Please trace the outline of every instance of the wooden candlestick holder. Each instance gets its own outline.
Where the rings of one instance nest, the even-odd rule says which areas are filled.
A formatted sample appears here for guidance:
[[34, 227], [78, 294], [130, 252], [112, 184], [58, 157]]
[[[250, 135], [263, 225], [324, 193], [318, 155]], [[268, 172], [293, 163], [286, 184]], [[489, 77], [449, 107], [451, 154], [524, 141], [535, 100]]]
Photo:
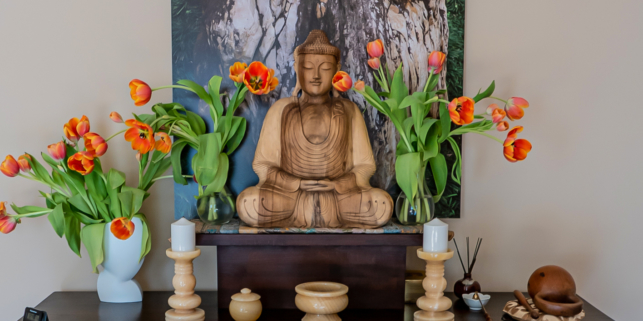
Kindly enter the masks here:
[[423, 281], [422, 284], [425, 291], [425, 295], [419, 298], [416, 303], [421, 310], [414, 313], [414, 321], [454, 321], [454, 313], [447, 311], [452, 305], [452, 301], [448, 298], [444, 296], [444, 291], [447, 286], [447, 282], [444, 276], [444, 262], [453, 257], [454, 253], [451, 249], [444, 253], [437, 253], [425, 252], [421, 248], [417, 250], [418, 257], [426, 261], [426, 276]]
[[172, 283], [176, 293], [169, 298], [168, 303], [173, 309], [168, 310], [165, 315], [167, 321], [203, 321], [205, 318], [205, 312], [198, 308], [201, 302], [201, 297], [194, 293], [194, 289], [196, 284], [196, 279], [193, 274], [193, 266], [192, 261], [201, 254], [200, 248], [194, 251], [184, 252], [174, 252], [171, 248], [166, 250], [166, 255], [175, 261], [175, 275], [173, 278]]

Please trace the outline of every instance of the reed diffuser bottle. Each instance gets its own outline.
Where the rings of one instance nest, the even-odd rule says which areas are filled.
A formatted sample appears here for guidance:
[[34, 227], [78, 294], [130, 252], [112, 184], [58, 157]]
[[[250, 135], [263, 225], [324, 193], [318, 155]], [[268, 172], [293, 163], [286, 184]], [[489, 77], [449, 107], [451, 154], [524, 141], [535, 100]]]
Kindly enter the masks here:
[[466, 238], [467, 244], [467, 266], [465, 267], [458, 247], [455, 238], [453, 240], [456, 247], [457, 253], [461, 263], [464, 273], [464, 277], [456, 282], [454, 286], [454, 292], [457, 297], [461, 299], [463, 294], [465, 294], [477, 292], [481, 292], [481, 287], [479, 283], [472, 278], [471, 272], [476, 262], [477, 255], [482, 241], [481, 237], [478, 239], [473, 255], [473, 260], [469, 261], [469, 237]]

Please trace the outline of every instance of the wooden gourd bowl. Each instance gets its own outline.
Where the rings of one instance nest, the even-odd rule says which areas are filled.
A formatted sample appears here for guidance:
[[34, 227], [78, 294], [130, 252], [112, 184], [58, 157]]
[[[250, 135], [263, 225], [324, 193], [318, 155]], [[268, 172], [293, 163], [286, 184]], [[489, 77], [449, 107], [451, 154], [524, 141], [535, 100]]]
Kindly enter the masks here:
[[528, 285], [528, 292], [534, 303], [537, 308], [544, 313], [556, 316], [564, 316], [568, 317], [576, 315], [582, 311], [583, 302], [576, 294], [576, 286], [571, 274], [561, 267], [551, 265], [538, 268], [531, 276]]

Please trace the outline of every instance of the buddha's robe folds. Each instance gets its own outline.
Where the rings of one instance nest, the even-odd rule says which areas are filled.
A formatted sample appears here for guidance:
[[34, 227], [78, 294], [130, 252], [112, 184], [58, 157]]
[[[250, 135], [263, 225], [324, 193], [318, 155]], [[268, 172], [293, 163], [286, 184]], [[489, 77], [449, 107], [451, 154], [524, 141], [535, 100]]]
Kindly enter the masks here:
[[[311, 143], [304, 135], [300, 109], [297, 99], [292, 97], [279, 100], [269, 110], [265, 119], [252, 166], [260, 179], [258, 186], [245, 189], [237, 199], [237, 207], [240, 218], [249, 225], [257, 227], [350, 227], [373, 228], [385, 224], [390, 218], [393, 210], [391, 197], [385, 191], [370, 187], [369, 180], [376, 168], [366, 128], [362, 115], [356, 105], [348, 100], [336, 98], [331, 103], [332, 112], [328, 136], [324, 141], [318, 144]], [[324, 192], [303, 191], [300, 187], [301, 180], [325, 180], [332, 180], [335, 184], [335, 190]]]

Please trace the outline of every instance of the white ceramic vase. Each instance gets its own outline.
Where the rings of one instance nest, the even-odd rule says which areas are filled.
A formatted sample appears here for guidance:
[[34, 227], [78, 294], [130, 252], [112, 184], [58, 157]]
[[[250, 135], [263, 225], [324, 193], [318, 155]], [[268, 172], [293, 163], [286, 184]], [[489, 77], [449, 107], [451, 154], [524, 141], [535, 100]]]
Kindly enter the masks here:
[[132, 278], [137, 274], [143, 263], [144, 259], [139, 262], [141, 251], [143, 232], [143, 224], [139, 218], [133, 218], [132, 221], [135, 226], [134, 232], [132, 236], [126, 240], [119, 240], [110, 232], [111, 222], [105, 225], [104, 240], [104, 260], [102, 264], [104, 268], [100, 273], [98, 278], [97, 289], [100, 301], [112, 303], [121, 303], [138, 302], [142, 301], [142, 291], [140, 285]]

